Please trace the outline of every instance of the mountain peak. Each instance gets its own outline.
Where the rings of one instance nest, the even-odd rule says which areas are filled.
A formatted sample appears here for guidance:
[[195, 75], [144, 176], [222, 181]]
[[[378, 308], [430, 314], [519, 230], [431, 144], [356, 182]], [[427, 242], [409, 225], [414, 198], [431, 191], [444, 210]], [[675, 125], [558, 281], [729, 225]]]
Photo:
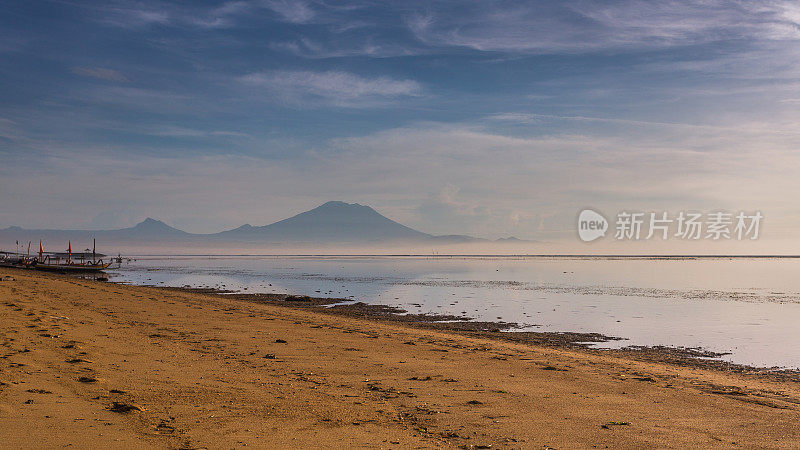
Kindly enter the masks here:
[[134, 226], [134, 228], [141, 228], [148, 227], [148, 228], [157, 226], [160, 227], [166, 227], [171, 228], [163, 222], [149, 217], [146, 218], [146, 219]]
[[174, 228], [159, 220], [158, 220], [149, 217], [144, 220], [130, 229], [138, 234], [144, 233], [145, 234], [160, 234], [164, 233], [175, 234], [177, 233], [182, 234], [187, 234], [184, 232]]
[[356, 203], [348, 203], [341, 201], [329, 201], [313, 209], [346, 209], [344, 208], [357, 209], [363, 208], [372, 209], [370, 207]]

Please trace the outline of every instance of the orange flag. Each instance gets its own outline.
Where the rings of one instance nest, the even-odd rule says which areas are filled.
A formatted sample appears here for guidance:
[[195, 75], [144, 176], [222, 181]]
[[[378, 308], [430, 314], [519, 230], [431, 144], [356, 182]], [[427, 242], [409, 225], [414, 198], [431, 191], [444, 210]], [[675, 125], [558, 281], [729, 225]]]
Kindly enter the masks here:
[[41, 239], [40, 241], [40, 248], [39, 253], [43, 253], [43, 245]]
[[71, 241], [69, 241], [68, 252], [71, 256]]

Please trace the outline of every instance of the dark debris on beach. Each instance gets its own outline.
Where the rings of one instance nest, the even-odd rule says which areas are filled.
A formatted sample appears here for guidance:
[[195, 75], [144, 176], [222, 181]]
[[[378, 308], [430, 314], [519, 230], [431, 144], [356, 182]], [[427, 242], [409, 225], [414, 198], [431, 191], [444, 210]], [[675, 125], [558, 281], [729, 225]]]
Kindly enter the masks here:
[[312, 309], [326, 314], [398, 323], [413, 327], [446, 331], [476, 337], [548, 347], [577, 349], [584, 351], [599, 352], [641, 361], [665, 363], [685, 367], [693, 367], [745, 374], [781, 381], [800, 382], [800, 371], [777, 367], [761, 368], [727, 362], [718, 358], [725, 355], [697, 348], [681, 348], [661, 346], [646, 347], [642, 346], [633, 346], [614, 349], [595, 348], [591, 344], [619, 340], [623, 338], [594, 333], [517, 331], [519, 324], [500, 321], [477, 321], [461, 316], [430, 314], [411, 314], [401, 308], [385, 305], [371, 305], [348, 298], [323, 298], [271, 293], [246, 294], [210, 289], [180, 288], [164, 288], [208, 294], [216, 294], [239, 300], [258, 303], [266, 303], [296, 309]]

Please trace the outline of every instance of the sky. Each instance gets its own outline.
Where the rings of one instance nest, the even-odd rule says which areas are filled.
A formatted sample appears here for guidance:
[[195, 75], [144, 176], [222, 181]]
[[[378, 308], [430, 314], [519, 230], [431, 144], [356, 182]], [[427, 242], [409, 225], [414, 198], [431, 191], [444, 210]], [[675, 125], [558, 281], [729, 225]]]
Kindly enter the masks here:
[[800, 220], [796, 193], [800, 186], [800, 3], [785, 1], [670, 0], [550, 1], [303, 1], [255, 0], [170, 2], [152, 1], [13, 1], [4, 3], [0, 24], [0, 227], [103, 229], [130, 226], [149, 216], [190, 232], [215, 232], [249, 223], [262, 226], [333, 200], [368, 204], [389, 217], [427, 233], [466, 234], [490, 238], [509, 236], [542, 241], [575, 240], [577, 213], [588, 206], [612, 219], [618, 211], [760, 211], [764, 216], [762, 239], [794, 239]]

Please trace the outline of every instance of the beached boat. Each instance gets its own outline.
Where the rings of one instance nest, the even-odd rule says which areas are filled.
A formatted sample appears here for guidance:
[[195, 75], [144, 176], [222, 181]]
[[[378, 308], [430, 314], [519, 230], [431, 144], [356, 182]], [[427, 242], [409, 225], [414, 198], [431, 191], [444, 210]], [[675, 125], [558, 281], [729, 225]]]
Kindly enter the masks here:
[[66, 254], [63, 258], [61, 254], [45, 254], [41, 240], [40, 243], [39, 257], [29, 263], [29, 267], [37, 270], [61, 272], [99, 272], [109, 267], [111, 262], [105, 262], [101, 259], [97, 259], [97, 254], [95, 250], [95, 244], [93, 241], [93, 248], [91, 254], [91, 259], [88, 258], [88, 252], [79, 256], [77, 260], [73, 258], [71, 243], [70, 240]]
[[67, 271], [72, 272], [96, 272], [104, 270], [109, 267], [111, 263], [105, 263], [101, 262], [97, 263], [76, 263], [37, 263], [32, 266], [35, 270], [65, 272]]
[[25, 259], [24, 256], [17, 253], [5, 252], [0, 252], [0, 267], [23, 267]]

